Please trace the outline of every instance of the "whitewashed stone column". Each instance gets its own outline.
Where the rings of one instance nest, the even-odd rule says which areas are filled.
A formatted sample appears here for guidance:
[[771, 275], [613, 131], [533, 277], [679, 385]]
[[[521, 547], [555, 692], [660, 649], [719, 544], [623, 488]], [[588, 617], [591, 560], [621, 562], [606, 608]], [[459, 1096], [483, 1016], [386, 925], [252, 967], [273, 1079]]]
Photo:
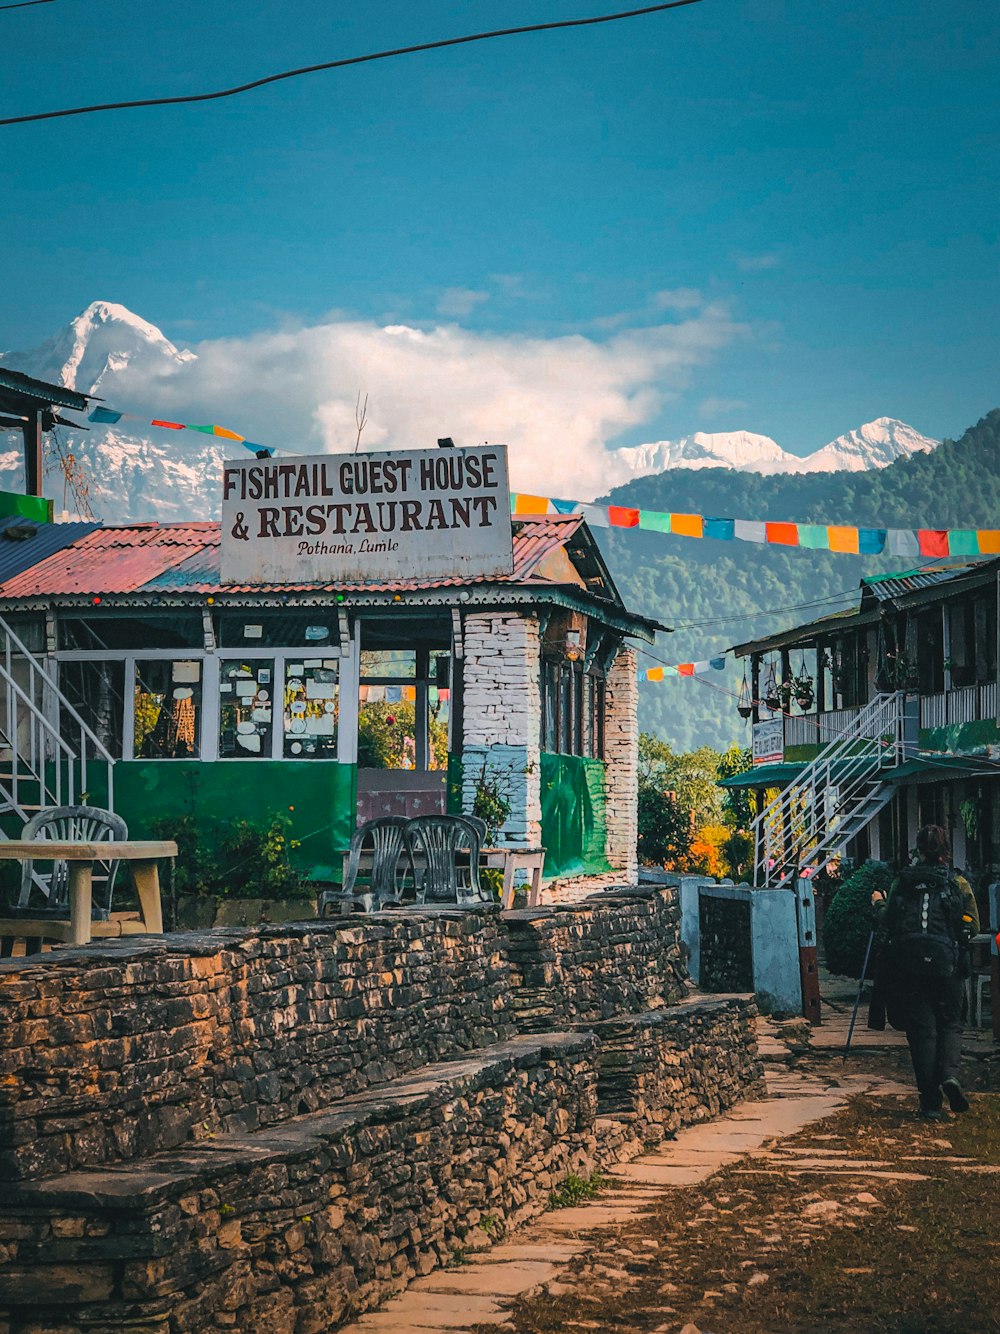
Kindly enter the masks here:
[[471, 811], [477, 777], [484, 770], [502, 775], [512, 803], [511, 813], [502, 830], [504, 839], [509, 845], [537, 846], [541, 841], [540, 762], [541, 702], [540, 689], [540, 633], [537, 617], [513, 612], [466, 613], [463, 637], [463, 810]]
[[605, 744], [607, 806], [607, 857], [609, 862], [630, 883], [638, 883], [637, 849], [638, 829], [638, 690], [636, 653], [631, 648], [622, 648], [618, 653], [607, 674]]

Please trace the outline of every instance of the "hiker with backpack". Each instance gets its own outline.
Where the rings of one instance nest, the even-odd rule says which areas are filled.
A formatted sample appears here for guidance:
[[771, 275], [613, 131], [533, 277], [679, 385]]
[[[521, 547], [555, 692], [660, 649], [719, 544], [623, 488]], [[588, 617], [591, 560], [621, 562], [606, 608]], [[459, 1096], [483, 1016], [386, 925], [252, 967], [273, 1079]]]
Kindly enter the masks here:
[[902, 870], [891, 886], [888, 897], [878, 890], [871, 897], [885, 934], [889, 1023], [905, 1030], [920, 1099], [920, 1117], [930, 1120], [943, 1120], [943, 1097], [954, 1112], [965, 1112], [970, 1105], [958, 1079], [961, 1051], [963, 984], [969, 968], [969, 942], [980, 926], [974, 893], [966, 880], [951, 868], [948, 836], [940, 826], [924, 825], [916, 836], [918, 862]]

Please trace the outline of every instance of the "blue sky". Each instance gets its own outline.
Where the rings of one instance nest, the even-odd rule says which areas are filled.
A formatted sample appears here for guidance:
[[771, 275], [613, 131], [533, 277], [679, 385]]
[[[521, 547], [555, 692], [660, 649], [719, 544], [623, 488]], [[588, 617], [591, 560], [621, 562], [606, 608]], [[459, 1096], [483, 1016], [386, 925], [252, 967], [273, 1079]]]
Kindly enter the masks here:
[[[528, 340], [535, 356], [575, 335], [599, 345], [672, 322], [713, 330], [698, 354], [659, 383], [652, 362], [641, 410], [614, 425], [616, 444], [745, 426], [802, 453], [879, 414], [900, 417], [931, 436], [957, 434], [1000, 401], [998, 22], [983, 0], [880, 0], [876, 6], [761, 0], [706, 0], [689, 8], [602, 27], [513, 38], [302, 78], [216, 104], [114, 113], [0, 129], [4, 182], [0, 235], [4, 277], [0, 347], [32, 347], [97, 297], [124, 304], [186, 344], [327, 321], [456, 325], [487, 347]], [[521, 0], [355, 6], [321, 0], [212, 1], [62, 0], [0, 14], [5, 60], [1, 115], [78, 103], [208, 90], [290, 66], [495, 27], [607, 12], [608, 0]]]

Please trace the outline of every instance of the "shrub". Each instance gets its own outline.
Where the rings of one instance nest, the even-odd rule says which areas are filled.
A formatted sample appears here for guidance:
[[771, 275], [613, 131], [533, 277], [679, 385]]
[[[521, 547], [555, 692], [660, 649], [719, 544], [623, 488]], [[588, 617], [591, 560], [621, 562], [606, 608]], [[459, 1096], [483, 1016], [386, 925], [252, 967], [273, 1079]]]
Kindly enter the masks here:
[[178, 844], [178, 855], [169, 872], [173, 892], [223, 898], [262, 898], [284, 900], [307, 899], [312, 892], [301, 873], [289, 860], [289, 853], [298, 848], [300, 842], [290, 837], [291, 819], [283, 813], [268, 813], [259, 823], [248, 820], [226, 821], [198, 818], [192, 814], [156, 821], [151, 829], [152, 837], [173, 838]]
[[880, 890], [887, 894], [895, 873], [883, 862], [867, 861], [846, 879], [831, 901], [824, 920], [823, 939], [827, 967], [833, 973], [856, 978], [860, 977], [869, 935], [875, 922], [875, 915], [871, 900], [872, 891]]
[[638, 794], [638, 858], [642, 865], [672, 867], [678, 860], [686, 856], [690, 848], [692, 836], [690, 815], [681, 805], [674, 793], [661, 790], [651, 783], [640, 782]]

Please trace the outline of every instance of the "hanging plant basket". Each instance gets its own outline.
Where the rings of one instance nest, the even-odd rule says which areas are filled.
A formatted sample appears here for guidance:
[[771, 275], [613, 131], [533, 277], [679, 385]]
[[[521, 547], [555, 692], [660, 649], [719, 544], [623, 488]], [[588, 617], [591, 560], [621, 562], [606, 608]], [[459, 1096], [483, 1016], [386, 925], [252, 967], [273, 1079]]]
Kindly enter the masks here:
[[744, 670], [743, 681], [739, 691], [738, 697], [737, 710], [739, 714], [744, 720], [749, 719], [753, 711], [752, 699], [750, 690]]
[[769, 674], [764, 688], [763, 701], [765, 707], [771, 712], [778, 712], [782, 709], [781, 698], [774, 671], [773, 665], [769, 670]]

